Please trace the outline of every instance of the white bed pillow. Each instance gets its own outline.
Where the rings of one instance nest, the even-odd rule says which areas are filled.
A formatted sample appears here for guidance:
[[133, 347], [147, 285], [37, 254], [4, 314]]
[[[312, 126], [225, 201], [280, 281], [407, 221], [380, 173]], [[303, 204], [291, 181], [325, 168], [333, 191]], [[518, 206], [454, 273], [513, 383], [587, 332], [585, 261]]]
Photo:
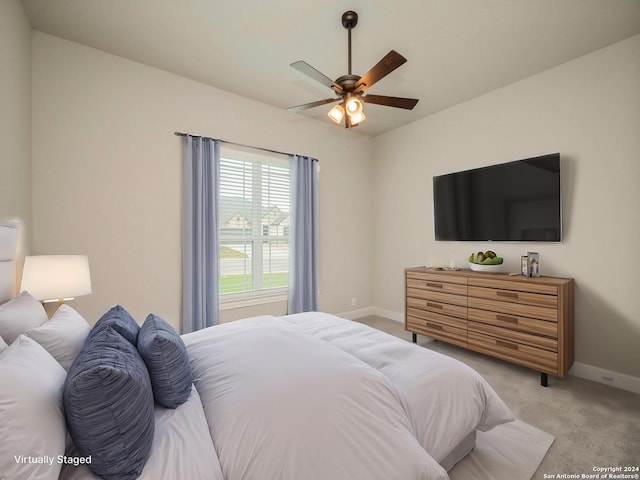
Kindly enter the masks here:
[[5, 350], [8, 346], [4, 341], [2, 337], [0, 337], [0, 353]]
[[0, 305], [0, 335], [9, 346], [19, 336], [28, 330], [39, 326], [47, 322], [48, 318], [45, 310], [42, 304], [30, 295], [28, 292], [24, 291], [19, 295], [4, 304]]
[[[66, 432], [65, 421], [62, 408], [62, 389], [66, 375], [64, 370], [47, 351], [36, 342], [25, 335], [21, 335], [0, 354], [0, 449], [0, 478], [31, 478], [40, 480], [57, 479], [61, 468], [57, 460], [58, 455], [64, 455]], [[50, 462], [37, 463], [39, 459], [54, 459]]]
[[33, 328], [27, 331], [26, 335], [33, 339], [46, 349], [60, 364], [67, 372], [76, 357], [83, 347], [91, 328], [84, 318], [75, 310], [69, 306], [63, 303], [56, 311], [50, 320], [37, 328]]

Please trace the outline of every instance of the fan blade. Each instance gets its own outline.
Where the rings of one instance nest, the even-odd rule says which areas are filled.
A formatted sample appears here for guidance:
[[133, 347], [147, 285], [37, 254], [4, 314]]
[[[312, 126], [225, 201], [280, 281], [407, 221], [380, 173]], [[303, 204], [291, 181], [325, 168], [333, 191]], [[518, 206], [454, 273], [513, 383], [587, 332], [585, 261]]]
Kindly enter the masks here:
[[356, 86], [355, 91], [362, 92], [369, 88], [374, 84], [387, 75], [405, 63], [408, 60], [392, 49], [391, 51], [366, 73], [361, 77]]
[[341, 87], [328, 77], [307, 63], [301, 60], [290, 64], [290, 66], [304, 74], [326, 86], [335, 90], [339, 95], [343, 91]]
[[364, 102], [369, 103], [404, 109], [412, 110], [418, 102], [420, 100], [416, 99], [398, 97], [384, 96], [368, 94], [361, 97]]
[[342, 100], [339, 96], [336, 98], [331, 98], [313, 102], [308, 103], [288, 108], [287, 111], [298, 112], [312, 108], [330, 103], [336, 102]]

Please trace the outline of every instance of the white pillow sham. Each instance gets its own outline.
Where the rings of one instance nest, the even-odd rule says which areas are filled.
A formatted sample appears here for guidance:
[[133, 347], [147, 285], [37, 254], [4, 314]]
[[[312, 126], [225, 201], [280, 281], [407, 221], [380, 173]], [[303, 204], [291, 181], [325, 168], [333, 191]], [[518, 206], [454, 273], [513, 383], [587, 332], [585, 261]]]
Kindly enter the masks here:
[[42, 304], [27, 292], [23, 291], [22, 293], [4, 304], [0, 305], [0, 335], [9, 346], [19, 335], [24, 333], [28, 330], [39, 326], [47, 322], [48, 317]]
[[60, 364], [67, 372], [76, 357], [83, 347], [91, 328], [84, 318], [75, 310], [67, 304], [63, 304], [56, 311], [50, 320], [39, 327], [28, 330], [25, 334], [33, 339], [46, 349]]
[[62, 408], [62, 390], [66, 375], [64, 370], [43, 347], [25, 335], [21, 335], [7, 348], [0, 355], [0, 432], [0, 478], [31, 478], [40, 480], [57, 479], [62, 468], [57, 456], [64, 454], [66, 434], [65, 421]]

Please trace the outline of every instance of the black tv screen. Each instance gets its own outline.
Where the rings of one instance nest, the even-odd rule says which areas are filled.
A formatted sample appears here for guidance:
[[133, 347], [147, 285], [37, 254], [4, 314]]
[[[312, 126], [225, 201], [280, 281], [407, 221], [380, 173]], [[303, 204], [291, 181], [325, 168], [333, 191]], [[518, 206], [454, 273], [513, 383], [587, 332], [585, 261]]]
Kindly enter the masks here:
[[435, 239], [447, 241], [512, 241], [535, 242], [561, 242], [561, 224], [560, 157], [559, 153], [547, 155], [433, 177]]

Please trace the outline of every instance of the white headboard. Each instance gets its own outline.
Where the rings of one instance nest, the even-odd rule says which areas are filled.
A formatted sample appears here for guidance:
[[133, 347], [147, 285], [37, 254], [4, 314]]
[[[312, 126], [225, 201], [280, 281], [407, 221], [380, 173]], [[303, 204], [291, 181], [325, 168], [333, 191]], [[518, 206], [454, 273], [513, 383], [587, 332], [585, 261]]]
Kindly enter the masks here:
[[0, 304], [5, 302], [13, 297], [15, 292], [15, 280], [16, 278], [15, 263], [17, 244], [17, 223], [9, 221], [0, 221]]

